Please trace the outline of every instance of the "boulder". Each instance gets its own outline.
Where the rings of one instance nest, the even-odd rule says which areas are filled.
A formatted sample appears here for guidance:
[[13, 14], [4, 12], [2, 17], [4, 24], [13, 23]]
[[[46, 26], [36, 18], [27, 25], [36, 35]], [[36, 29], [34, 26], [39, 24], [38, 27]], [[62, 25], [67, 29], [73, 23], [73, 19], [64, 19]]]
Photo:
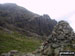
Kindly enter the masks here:
[[13, 55], [11, 56], [18, 54], [19, 53], [18, 50], [10, 50], [12, 51], [8, 52], [10, 55], [10, 56]]

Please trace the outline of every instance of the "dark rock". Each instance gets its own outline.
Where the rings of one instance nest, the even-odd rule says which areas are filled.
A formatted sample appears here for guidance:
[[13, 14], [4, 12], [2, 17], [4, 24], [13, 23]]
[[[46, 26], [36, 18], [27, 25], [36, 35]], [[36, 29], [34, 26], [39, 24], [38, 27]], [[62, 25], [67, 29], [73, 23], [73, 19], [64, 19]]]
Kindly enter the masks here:
[[11, 56], [12, 55], [19, 53], [18, 52], [18, 50], [12, 50], [9, 52]]

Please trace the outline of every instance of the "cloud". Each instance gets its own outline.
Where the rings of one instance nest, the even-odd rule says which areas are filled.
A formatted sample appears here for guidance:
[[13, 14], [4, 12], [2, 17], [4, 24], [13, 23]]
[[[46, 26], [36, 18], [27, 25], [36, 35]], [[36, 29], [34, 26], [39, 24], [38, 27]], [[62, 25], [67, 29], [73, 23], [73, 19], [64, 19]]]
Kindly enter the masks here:
[[75, 32], [75, 14], [73, 15], [69, 18], [70, 24]]

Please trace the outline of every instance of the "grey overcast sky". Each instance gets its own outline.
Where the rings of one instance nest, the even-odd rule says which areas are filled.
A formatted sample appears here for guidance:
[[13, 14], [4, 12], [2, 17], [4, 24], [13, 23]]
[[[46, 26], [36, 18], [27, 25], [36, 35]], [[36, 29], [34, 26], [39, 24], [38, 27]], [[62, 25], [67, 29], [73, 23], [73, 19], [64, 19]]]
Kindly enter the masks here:
[[57, 21], [61, 20], [65, 20], [68, 21], [74, 30], [75, 32], [75, 0], [0, 0], [0, 3], [15, 3], [23, 7], [24, 7], [29, 10], [33, 12], [41, 15], [46, 14], [48, 14], [52, 19], [56, 19]]

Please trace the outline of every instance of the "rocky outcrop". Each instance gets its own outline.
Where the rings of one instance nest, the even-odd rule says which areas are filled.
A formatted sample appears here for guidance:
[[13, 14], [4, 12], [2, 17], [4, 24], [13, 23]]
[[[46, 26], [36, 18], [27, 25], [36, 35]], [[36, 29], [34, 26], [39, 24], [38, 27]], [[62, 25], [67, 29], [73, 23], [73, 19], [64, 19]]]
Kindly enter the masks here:
[[56, 21], [51, 19], [48, 15], [44, 15], [42, 16], [36, 17], [32, 20], [29, 20], [29, 24], [28, 22], [29, 26], [28, 28], [30, 29], [27, 29], [31, 32], [34, 32], [38, 34], [38, 35], [45, 36], [45, 37], [50, 35], [54, 27], [57, 23]]

